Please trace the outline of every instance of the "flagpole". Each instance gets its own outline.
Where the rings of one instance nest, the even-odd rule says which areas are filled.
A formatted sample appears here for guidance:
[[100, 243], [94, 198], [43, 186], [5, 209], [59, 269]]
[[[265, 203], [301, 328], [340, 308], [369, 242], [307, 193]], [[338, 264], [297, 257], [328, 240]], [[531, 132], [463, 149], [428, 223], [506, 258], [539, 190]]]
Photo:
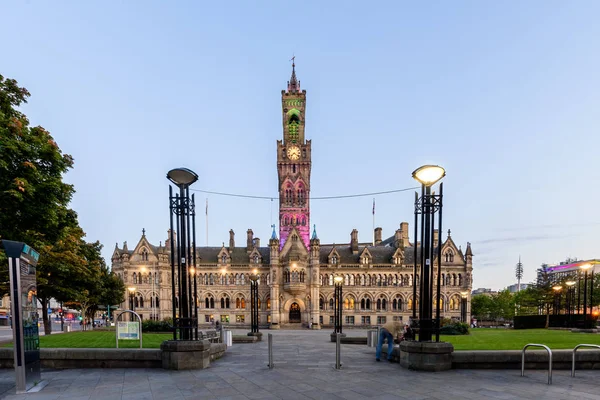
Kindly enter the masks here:
[[372, 217], [372, 221], [373, 229], [372, 227], [373, 241], [373, 246], [375, 246], [375, 198], [373, 198], [373, 204]]
[[208, 198], [206, 198], [205, 218], [206, 222], [206, 245], [208, 248]]

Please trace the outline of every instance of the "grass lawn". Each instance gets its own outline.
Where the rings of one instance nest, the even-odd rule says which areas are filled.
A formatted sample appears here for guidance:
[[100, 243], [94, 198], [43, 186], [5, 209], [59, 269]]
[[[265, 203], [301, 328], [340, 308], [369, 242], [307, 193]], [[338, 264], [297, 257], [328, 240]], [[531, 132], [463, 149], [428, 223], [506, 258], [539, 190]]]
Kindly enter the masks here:
[[[89, 331], [87, 332], [76, 332], [59, 334], [47, 336], [40, 336], [40, 348], [116, 348], [115, 331]], [[161, 343], [165, 340], [172, 339], [172, 334], [166, 334], [148, 333], [142, 335], [143, 343], [143, 348], [159, 348]], [[119, 340], [119, 348], [139, 348], [139, 341], [135, 340]], [[12, 342], [3, 346], [6, 347], [12, 347]]]
[[[536, 343], [548, 345], [552, 349], [571, 349], [580, 343], [596, 344], [600, 345], [600, 334], [591, 334], [573, 333], [563, 330], [553, 330], [537, 329], [523, 330], [478, 328], [470, 330], [470, 335], [457, 336], [443, 335], [439, 339], [452, 343], [456, 350], [521, 350], [525, 344]], [[45, 348], [115, 348], [115, 331], [89, 331], [87, 332], [74, 332], [40, 337], [40, 347]], [[163, 341], [172, 338], [172, 334], [164, 334], [148, 333], [143, 335], [143, 348], [159, 348]], [[119, 348], [139, 348], [139, 341], [120, 340]], [[3, 347], [13, 347], [11, 342]]]
[[470, 329], [470, 335], [456, 336], [444, 335], [439, 338], [441, 340], [452, 343], [456, 350], [521, 350], [526, 344], [531, 343], [544, 344], [553, 349], [573, 349], [576, 345], [584, 343], [589, 344], [596, 344], [600, 345], [600, 334], [595, 334], [573, 333], [567, 330], [557, 330], [535, 329], [520, 330], [506, 329], [479, 328], [477, 329]]

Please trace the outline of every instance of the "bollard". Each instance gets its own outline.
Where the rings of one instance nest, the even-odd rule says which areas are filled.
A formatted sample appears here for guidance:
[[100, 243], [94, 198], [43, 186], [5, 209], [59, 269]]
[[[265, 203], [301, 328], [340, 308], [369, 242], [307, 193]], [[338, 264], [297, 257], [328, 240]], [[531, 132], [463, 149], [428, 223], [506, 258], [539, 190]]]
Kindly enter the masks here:
[[341, 335], [342, 334], [338, 333], [336, 335], [336, 363], [335, 368], [337, 369], [341, 369], [341, 362], [340, 358], [341, 354]]
[[268, 355], [269, 363], [268, 365], [269, 369], [273, 369], [274, 365], [273, 361], [272, 344], [272, 335], [270, 332], [268, 335]]

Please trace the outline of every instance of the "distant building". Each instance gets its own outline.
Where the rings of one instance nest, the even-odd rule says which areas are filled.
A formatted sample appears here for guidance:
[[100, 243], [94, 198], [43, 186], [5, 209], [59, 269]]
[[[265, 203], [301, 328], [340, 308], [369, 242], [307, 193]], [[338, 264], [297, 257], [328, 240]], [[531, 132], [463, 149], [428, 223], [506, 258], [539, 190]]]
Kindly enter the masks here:
[[519, 290], [523, 290], [530, 286], [532, 284], [522, 283], [520, 285], [520, 289], [518, 284], [514, 284], [507, 287], [506, 289], [509, 290], [510, 293], [517, 293]]
[[589, 260], [568, 260], [552, 266], [545, 264], [538, 270], [538, 281], [545, 279], [552, 283], [570, 279], [577, 279], [577, 275], [583, 273], [581, 266], [589, 264], [593, 267], [588, 270], [588, 273], [600, 273], [600, 259], [591, 259]]
[[472, 296], [476, 295], [483, 294], [490, 296], [499, 293], [496, 291], [491, 290], [493, 289], [487, 288], [479, 288], [472, 291]]

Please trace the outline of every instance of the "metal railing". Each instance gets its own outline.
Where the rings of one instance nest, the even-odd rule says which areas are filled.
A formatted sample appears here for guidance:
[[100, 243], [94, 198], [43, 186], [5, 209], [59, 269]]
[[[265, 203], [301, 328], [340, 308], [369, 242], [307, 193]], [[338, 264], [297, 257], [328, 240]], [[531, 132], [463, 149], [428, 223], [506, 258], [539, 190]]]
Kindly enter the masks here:
[[600, 349], [600, 345], [590, 344], [579, 344], [573, 349], [572, 354], [572, 360], [571, 377], [575, 377], [575, 369], [576, 355], [576, 351], [581, 347], [597, 348]]
[[544, 348], [547, 352], [549, 357], [548, 380], [548, 384], [552, 384], [552, 351], [547, 345], [531, 343], [524, 346], [522, 352], [521, 377], [522, 376], [524, 376], [525, 366], [525, 352], [528, 347], [532, 347], [532, 346]]

